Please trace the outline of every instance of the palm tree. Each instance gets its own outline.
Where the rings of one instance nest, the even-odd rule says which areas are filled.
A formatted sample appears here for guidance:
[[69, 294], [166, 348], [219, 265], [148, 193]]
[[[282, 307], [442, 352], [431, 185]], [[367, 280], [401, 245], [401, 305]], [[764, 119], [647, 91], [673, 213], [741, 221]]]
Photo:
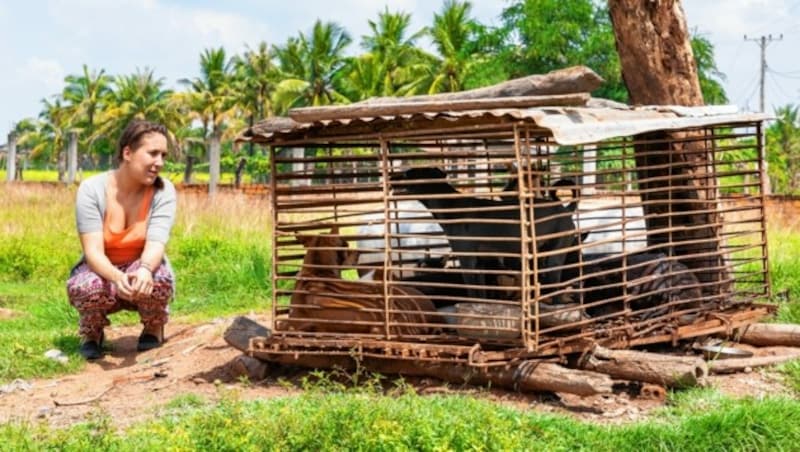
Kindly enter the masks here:
[[103, 109], [110, 90], [111, 78], [105, 74], [105, 70], [90, 71], [84, 63], [81, 75], [68, 75], [65, 79], [66, 85], [62, 93], [62, 97], [68, 109], [69, 115], [68, 121], [79, 131], [84, 145], [91, 156], [91, 145], [93, 141], [97, 117]]
[[283, 113], [294, 107], [326, 105], [336, 103], [346, 103], [350, 100], [343, 94], [341, 85], [347, 61], [343, 54], [345, 49], [351, 42], [349, 34], [340, 26], [332, 22], [326, 23], [316, 20], [309, 38], [302, 33], [297, 37], [290, 38], [284, 46], [274, 48], [283, 80], [277, 85], [274, 98], [276, 111]]
[[219, 180], [220, 162], [220, 142], [227, 122], [234, 118], [236, 108], [231, 91], [231, 85], [233, 66], [232, 60], [228, 59], [224, 48], [206, 49], [201, 55], [200, 62], [201, 76], [191, 80], [183, 79], [178, 82], [190, 86], [190, 91], [186, 99], [192, 117], [201, 121], [207, 144], [210, 163], [209, 168], [209, 193], [216, 193], [216, 187]]
[[18, 143], [30, 150], [30, 158], [36, 160], [43, 160], [57, 165], [58, 171], [58, 180], [63, 181], [66, 168], [64, 156], [65, 140], [71, 127], [69, 121], [70, 111], [62, 105], [61, 97], [56, 96], [52, 101], [43, 98], [42, 102], [44, 107], [34, 128], [25, 130], [18, 138]]
[[[363, 76], [379, 70], [383, 75], [382, 79], [370, 83], [375, 91], [361, 97], [406, 95], [414, 91], [425, 76], [427, 67], [436, 61], [434, 57], [416, 46], [416, 41], [426, 33], [425, 29], [415, 32], [408, 37], [411, 15], [403, 12], [390, 13], [387, 8], [384, 12], [380, 13], [377, 21], [369, 20], [369, 26], [373, 34], [362, 36], [361, 46], [370, 53], [363, 56], [353, 69], [359, 72], [355, 80], [363, 80]], [[372, 79], [371, 75], [368, 80]]]
[[350, 99], [354, 101], [360, 101], [371, 97], [384, 95], [386, 92], [386, 81], [388, 77], [388, 71], [383, 60], [379, 57], [372, 53], [366, 53], [356, 57], [350, 58], [345, 71], [346, 75], [342, 80], [342, 85], [343, 93]]
[[780, 191], [784, 191], [794, 195], [800, 186], [800, 108], [795, 105], [786, 105], [775, 110], [776, 121], [767, 129], [767, 154], [771, 176], [774, 180], [772, 185]]
[[[175, 101], [175, 96], [173, 91], [164, 88], [164, 78], [157, 78], [151, 68], [138, 69], [133, 74], [114, 77], [112, 88], [106, 98], [105, 107], [98, 116], [97, 125], [94, 132], [90, 137], [93, 142], [108, 137], [118, 136], [122, 130], [132, 119], [144, 119], [164, 124], [168, 129], [173, 132], [186, 125], [188, 121], [187, 113], [181, 109], [182, 104]], [[110, 158], [114, 150], [109, 140], [109, 145], [105, 147], [107, 153], [106, 157]]]
[[440, 12], [434, 15], [433, 25], [427, 30], [441, 59], [431, 73], [428, 88], [428, 94], [460, 91], [464, 89], [466, 80], [480, 61], [481, 55], [476, 54], [473, 33], [477, 26], [477, 22], [470, 17], [471, 5], [468, 1], [446, 0]]
[[[251, 128], [257, 121], [273, 115], [271, 99], [276, 87], [278, 75], [278, 69], [273, 63], [274, 55], [266, 43], [262, 41], [255, 50], [248, 47], [242, 56], [237, 56], [233, 58], [235, 70], [233, 84], [236, 101], [248, 118], [248, 123]], [[253, 143], [249, 144], [249, 156], [254, 154]]]

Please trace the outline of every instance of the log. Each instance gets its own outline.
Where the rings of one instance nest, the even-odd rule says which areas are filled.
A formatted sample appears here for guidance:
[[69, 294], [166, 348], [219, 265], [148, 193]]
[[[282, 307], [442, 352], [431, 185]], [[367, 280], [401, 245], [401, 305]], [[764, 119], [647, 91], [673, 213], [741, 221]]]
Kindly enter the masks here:
[[[543, 391], [568, 393], [584, 396], [611, 393], [613, 382], [609, 376], [601, 373], [567, 368], [553, 363], [545, 362], [525, 361], [514, 367], [504, 367], [476, 368], [461, 364], [422, 362], [418, 361], [365, 358], [360, 365], [363, 369], [384, 374], [433, 377], [452, 383], [482, 385], [490, 384], [495, 387], [524, 391]], [[281, 364], [313, 368], [341, 368], [351, 371], [357, 367], [354, 359], [344, 356], [296, 355], [258, 353], [256, 357]]]
[[240, 316], [235, 318], [231, 324], [224, 333], [224, 340], [231, 346], [243, 352], [247, 352], [249, 345], [250, 339], [254, 337], [271, 337], [271, 330], [254, 321], [244, 316]]
[[574, 66], [552, 71], [546, 74], [536, 74], [511, 80], [486, 87], [457, 92], [403, 97], [386, 97], [372, 98], [359, 102], [353, 105], [372, 105], [402, 103], [424, 103], [509, 97], [532, 96], [541, 96], [578, 93], [588, 93], [600, 87], [604, 81], [599, 75], [586, 66]]
[[405, 114], [428, 113], [451, 111], [482, 110], [504, 108], [525, 108], [545, 106], [584, 106], [590, 98], [589, 93], [570, 94], [539, 96], [528, 96], [476, 99], [441, 100], [421, 102], [410, 102], [398, 101], [393, 103], [367, 104], [355, 104], [339, 106], [306, 107], [291, 109], [288, 114], [291, 119], [301, 123], [338, 119], [352, 119], [366, 117], [393, 116]]
[[757, 346], [781, 346], [800, 347], [800, 325], [794, 324], [768, 324], [759, 323], [752, 324], [744, 328], [740, 338], [740, 342]]
[[[396, 374], [434, 377], [449, 382], [463, 384], [491, 385], [504, 388], [525, 391], [543, 391], [571, 393], [583, 396], [608, 393], [612, 391], [613, 382], [608, 375], [584, 370], [571, 369], [552, 363], [545, 362], [525, 361], [514, 367], [505, 367], [477, 368], [461, 364], [441, 363], [405, 360], [393, 360], [373, 358], [365, 358], [360, 365], [366, 370], [386, 374]], [[278, 354], [260, 350], [256, 351], [249, 350], [250, 339], [254, 337], [271, 337], [271, 330], [252, 320], [241, 316], [236, 318], [224, 333], [224, 339], [231, 346], [260, 360], [287, 365], [292, 365], [310, 368], [340, 368], [350, 370], [356, 369], [356, 361], [349, 356], [331, 355]], [[258, 366], [244, 366], [243, 372], [249, 375], [256, 373], [253, 369]], [[264, 378], [266, 371], [260, 369], [256, 379]]]
[[629, 350], [612, 350], [596, 345], [593, 350], [582, 359], [578, 366], [584, 369], [607, 374], [616, 379], [632, 380], [655, 384], [673, 388], [682, 388], [702, 385], [708, 373], [708, 366], [701, 358], [676, 356]]
[[779, 354], [770, 356], [762, 356], [747, 358], [738, 358], [714, 360], [708, 363], [709, 371], [715, 374], [723, 374], [740, 372], [759, 367], [764, 367], [789, 361], [796, 359], [800, 359], [800, 348], [790, 348], [779, 351]]

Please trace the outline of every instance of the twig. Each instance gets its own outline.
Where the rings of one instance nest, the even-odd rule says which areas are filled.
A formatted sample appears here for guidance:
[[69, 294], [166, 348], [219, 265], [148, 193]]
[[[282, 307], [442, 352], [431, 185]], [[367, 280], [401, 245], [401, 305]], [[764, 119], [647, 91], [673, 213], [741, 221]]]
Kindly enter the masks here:
[[99, 399], [107, 393], [116, 386], [116, 382], [112, 382], [112, 384], [95, 396], [83, 400], [71, 402], [61, 402], [54, 399], [53, 402], [55, 406], [71, 406], [87, 404], [95, 401]]
[[152, 388], [152, 391], [155, 392], [159, 391], [168, 387], [176, 383], [179, 380], [176, 378], [163, 385], [156, 387]]

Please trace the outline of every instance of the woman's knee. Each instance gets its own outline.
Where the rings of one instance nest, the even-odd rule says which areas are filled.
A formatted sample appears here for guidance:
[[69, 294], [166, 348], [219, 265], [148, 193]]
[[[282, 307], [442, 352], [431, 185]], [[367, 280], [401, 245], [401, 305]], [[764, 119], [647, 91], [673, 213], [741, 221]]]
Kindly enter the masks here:
[[82, 271], [79, 269], [67, 280], [66, 287], [69, 299], [74, 304], [74, 300], [81, 300], [105, 296], [110, 296], [110, 287], [107, 281], [97, 274], [87, 268]]

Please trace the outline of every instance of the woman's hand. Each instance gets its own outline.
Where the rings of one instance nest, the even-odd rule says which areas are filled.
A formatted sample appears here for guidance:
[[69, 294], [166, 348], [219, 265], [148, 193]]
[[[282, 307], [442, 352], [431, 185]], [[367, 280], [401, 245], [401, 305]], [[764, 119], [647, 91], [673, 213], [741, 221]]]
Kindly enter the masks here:
[[114, 283], [116, 287], [117, 295], [121, 298], [130, 301], [134, 299], [133, 287], [131, 283], [131, 275], [120, 271], [120, 274]]
[[150, 270], [143, 266], [140, 266], [131, 276], [131, 280], [132, 296], [136, 299], [150, 296], [153, 289], [153, 276]]

